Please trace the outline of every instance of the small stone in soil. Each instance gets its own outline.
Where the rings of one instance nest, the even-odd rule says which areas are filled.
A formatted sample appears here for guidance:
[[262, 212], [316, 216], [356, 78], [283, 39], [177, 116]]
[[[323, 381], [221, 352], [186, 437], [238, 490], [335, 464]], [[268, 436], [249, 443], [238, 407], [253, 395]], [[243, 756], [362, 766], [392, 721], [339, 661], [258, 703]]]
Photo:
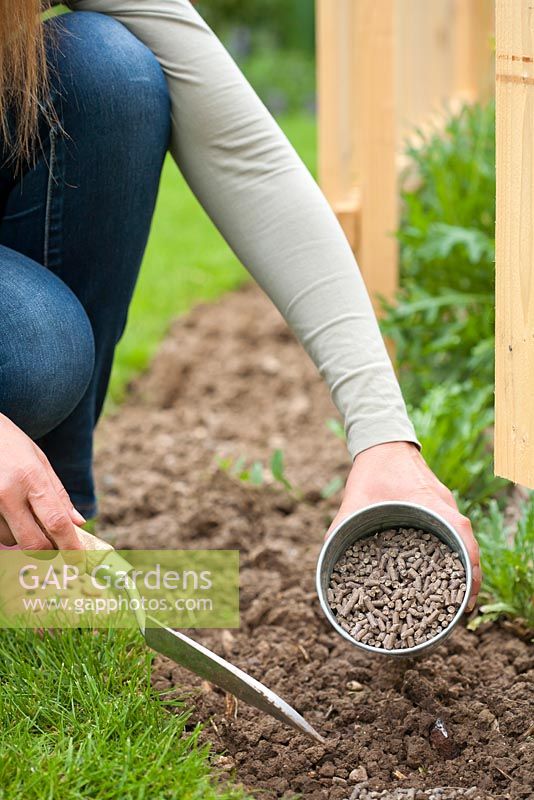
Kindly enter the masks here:
[[360, 783], [365, 781], [369, 778], [366, 770], [364, 766], [359, 766], [351, 771], [349, 775], [349, 781], [356, 783]]
[[454, 758], [456, 754], [456, 749], [454, 743], [444, 722], [441, 718], [437, 718], [432, 725], [429, 732], [429, 738], [431, 745], [443, 758], [448, 759]]
[[379, 532], [350, 546], [335, 565], [327, 594], [329, 603], [340, 625], [358, 641], [386, 650], [411, 648], [432, 638], [447, 627], [455, 616], [465, 595], [465, 571], [458, 554], [432, 534], [411, 528], [399, 528]]

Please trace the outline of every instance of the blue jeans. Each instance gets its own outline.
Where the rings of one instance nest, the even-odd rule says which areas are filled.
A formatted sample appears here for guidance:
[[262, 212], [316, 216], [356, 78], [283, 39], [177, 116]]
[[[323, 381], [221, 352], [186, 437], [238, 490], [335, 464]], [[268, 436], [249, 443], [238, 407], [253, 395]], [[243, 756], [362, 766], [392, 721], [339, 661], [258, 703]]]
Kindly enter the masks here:
[[87, 517], [96, 512], [92, 465], [93, 432], [104, 402], [115, 348], [125, 326], [127, 312], [147, 240], [170, 130], [170, 104], [164, 76], [153, 54], [118, 22], [97, 14], [80, 11], [47, 21], [46, 25], [51, 81], [50, 100], [56, 111], [57, 123], [51, 126], [41, 119], [41, 143], [36, 162], [21, 175], [6, 158], [6, 144], [0, 145], [0, 213], [0, 410], [36, 441], [48, 457], [78, 510]]

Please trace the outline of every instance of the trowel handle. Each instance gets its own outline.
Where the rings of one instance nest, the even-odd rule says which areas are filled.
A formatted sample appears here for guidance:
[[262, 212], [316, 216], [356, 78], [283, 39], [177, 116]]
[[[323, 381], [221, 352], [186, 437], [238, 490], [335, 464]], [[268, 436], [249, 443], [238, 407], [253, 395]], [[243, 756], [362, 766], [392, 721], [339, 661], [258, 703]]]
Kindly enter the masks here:
[[[91, 559], [87, 558], [87, 565], [88, 569], [96, 563], [102, 563], [105, 561], [113, 571], [127, 575], [133, 568], [110, 544], [87, 532], [75, 525], [76, 531], [86, 550], [91, 551], [101, 551], [101, 556], [93, 555]], [[132, 609], [141, 633], [145, 636], [145, 612], [143, 608], [143, 604], [136, 586], [135, 582], [131, 585], [124, 588], [130, 600], [135, 600], [136, 604]]]
[[109, 543], [105, 542], [99, 538], [75, 525], [76, 532], [85, 549], [97, 551], [108, 551], [115, 549]]

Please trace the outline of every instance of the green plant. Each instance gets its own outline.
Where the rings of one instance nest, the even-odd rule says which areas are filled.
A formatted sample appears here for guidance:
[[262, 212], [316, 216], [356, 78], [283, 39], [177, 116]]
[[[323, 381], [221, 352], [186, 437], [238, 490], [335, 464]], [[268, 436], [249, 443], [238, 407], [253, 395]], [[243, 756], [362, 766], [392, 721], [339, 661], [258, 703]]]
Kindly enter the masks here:
[[250, 83], [271, 112], [276, 114], [301, 111], [313, 107], [315, 95], [315, 64], [312, 56], [299, 50], [279, 50], [264, 46], [256, 48], [250, 56], [240, 61], [240, 65]]
[[198, 5], [200, 13], [219, 35], [224, 34], [230, 28], [246, 28], [253, 34], [259, 31], [269, 36], [279, 48], [297, 48], [314, 54], [314, 0], [256, 0], [252, 3], [248, 0], [201, 0]]
[[326, 426], [335, 436], [343, 441], [346, 441], [346, 435], [343, 424], [342, 425], [341, 421], [335, 418], [330, 418], [326, 420]]
[[400, 242], [402, 286], [395, 304], [384, 304], [383, 331], [394, 343], [401, 384], [427, 460], [442, 481], [455, 491], [463, 508], [468, 511], [474, 504], [487, 502], [494, 494], [503, 494], [506, 483], [493, 475], [490, 433], [493, 425], [494, 341], [494, 228], [495, 206], [494, 105], [465, 107], [448, 121], [443, 132], [422, 135], [408, 149], [412, 172], [417, 176], [417, 187], [403, 193], [403, 211], [398, 237]]
[[[304, 496], [302, 490], [292, 484], [286, 475], [283, 451], [277, 448], [271, 456], [267, 467], [260, 461], [249, 462], [242, 456], [234, 460], [230, 457], [216, 457], [216, 463], [219, 469], [242, 482], [257, 486], [267, 484], [266, 476], [270, 473], [272, 480], [282, 486], [290, 495], [299, 500]], [[323, 499], [327, 499], [338, 493], [345, 486], [342, 477], [335, 476], [321, 489], [320, 494]], [[328, 422], [335, 422], [333, 419]]]
[[255, 461], [249, 464], [243, 456], [239, 456], [235, 461], [230, 457], [217, 457], [216, 462], [219, 469], [242, 482], [249, 483], [258, 486], [264, 484], [264, 468], [261, 461]]
[[400, 294], [398, 306], [388, 308], [382, 327], [385, 334], [393, 341], [399, 366], [400, 380], [407, 403], [415, 403], [428, 390], [445, 380], [460, 382], [470, 379], [485, 387], [493, 383], [493, 345], [494, 299], [492, 294], [483, 295], [445, 291], [436, 296], [428, 294], [425, 289], [414, 286]]
[[282, 450], [278, 449], [273, 452], [270, 462], [270, 468], [273, 478], [284, 487], [287, 491], [291, 492], [293, 488], [286, 475], [285, 470], [284, 458]]
[[427, 135], [421, 133], [407, 151], [411, 166], [418, 179], [417, 188], [403, 192], [403, 212], [399, 235], [401, 247], [403, 277], [406, 282], [413, 279], [429, 293], [437, 295], [446, 287], [453, 290], [485, 293], [493, 287], [493, 263], [495, 204], [495, 106], [491, 103], [484, 106], [476, 105], [466, 106], [457, 114], [449, 118], [444, 130]]
[[[482, 106], [468, 106], [449, 120], [443, 133], [422, 136], [408, 150], [411, 166], [418, 179], [417, 189], [403, 192], [403, 213], [398, 235], [401, 251], [402, 288], [394, 305], [385, 305], [386, 312], [382, 325], [384, 333], [393, 340], [400, 369], [400, 379], [407, 401], [414, 406], [423, 394], [446, 379], [460, 383], [468, 379], [483, 387], [493, 383], [495, 165], [494, 105]], [[493, 403], [488, 395], [488, 407]]]
[[493, 420], [493, 410], [491, 406], [493, 387], [478, 387], [470, 381], [462, 384], [447, 382], [434, 386], [423, 398], [420, 405], [412, 410], [411, 417], [428, 463], [443, 483], [458, 493], [466, 510], [475, 504], [486, 501], [503, 490], [507, 483], [493, 475], [493, 458], [490, 431]]
[[161, 800], [244, 800], [244, 794], [229, 783], [219, 784], [211, 772], [209, 749], [199, 742], [200, 727], [191, 725], [182, 701], [164, 701], [168, 712], [150, 682], [151, 657], [139, 636], [125, 630], [102, 632], [75, 630], [38, 634], [30, 630], [9, 630], [0, 633], [0, 662], [3, 668], [0, 688], [0, 714], [3, 722], [0, 740], [0, 798], [22, 798], [26, 800], [100, 798], [108, 800], [140, 800], [151, 797]]
[[270, 472], [273, 480], [281, 485], [290, 493], [298, 491], [292, 485], [286, 476], [283, 453], [280, 449], [276, 449], [271, 456], [267, 470], [261, 461], [248, 462], [242, 455], [234, 461], [231, 457], [218, 457], [216, 460], [217, 465], [222, 471], [239, 480], [245, 483], [250, 483], [257, 486], [264, 484], [266, 472]]
[[482, 622], [493, 620], [503, 615], [520, 620], [534, 633], [534, 492], [524, 504], [520, 518], [515, 529], [507, 526], [504, 516], [496, 502], [492, 501], [487, 509], [479, 510], [472, 516], [474, 527], [480, 547], [483, 576], [481, 614], [471, 623], [471, 627], [478, 627]]

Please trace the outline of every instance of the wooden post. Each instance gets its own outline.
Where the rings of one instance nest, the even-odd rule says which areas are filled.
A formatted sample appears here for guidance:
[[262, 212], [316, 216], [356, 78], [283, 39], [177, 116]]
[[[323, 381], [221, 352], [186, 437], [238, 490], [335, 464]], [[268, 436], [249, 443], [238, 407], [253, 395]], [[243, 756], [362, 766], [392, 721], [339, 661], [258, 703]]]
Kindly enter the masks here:
[[343, 124], [343, 107], [347, 101], [344, 90], [342, 62], [345, 34], [342, 24], [343, 19], [341, 6], [337, 3], [331, 8], [328, 0], [317, 0], [316, 8], [317, 22], [317, 67], [319, 175], [320, 185], [331, 204], [335, 203], [343, 194], [346, 177], [343, 170], [347, 156], [348, 144]]
[[361, 133], [362, 152], [360, 160], [361, 215], [360, 244], [357, 253], [363, 276], [370, 294], [377, 308], [376, 298], [379, 294], [392, 301], [398, 285], [398, 245], [394, 234], [398, 226], [398, 195], [396, 154], [397, 134], [395, 68], [396, 52], [396, 0], [359, 0], [356, 4], [356, 27], [357, 39], [354, 46], [358, 48], [358, 70], [360, 106], [358, 116]]
[[358, 158], [361, 149], [358, 145], [358, 126], [354, 124], [354, 110], [357, 106], [354, 89], [356, 74], [353, 68], [353, 56], [355, 44], [352, 38], [352, 23], [355, 5], [353, 0], [317, 0], [316, 6], [317, 22], [317, 55], [319, 178], [322, 189], [337, 215], [352, 248], [356, 247], [358, 236], [359, 195], [356, 189], [358, 178]]
[[453, 28], [455, 53], [453, 75], [453, 92], [462, 100], [471, 102], [488, 100], [493, 92], [492, 78], [493, 60], [493, 51], [492, 42], [494, 34], [494, 19], [495, 13], [494, 0], [454, 0]]
[[497, 474], [534, 489], [534, 7], [531, 0], [497, 0], [496, 7], [497, 205], [496, 250], [496, 397], [495, 466]]

